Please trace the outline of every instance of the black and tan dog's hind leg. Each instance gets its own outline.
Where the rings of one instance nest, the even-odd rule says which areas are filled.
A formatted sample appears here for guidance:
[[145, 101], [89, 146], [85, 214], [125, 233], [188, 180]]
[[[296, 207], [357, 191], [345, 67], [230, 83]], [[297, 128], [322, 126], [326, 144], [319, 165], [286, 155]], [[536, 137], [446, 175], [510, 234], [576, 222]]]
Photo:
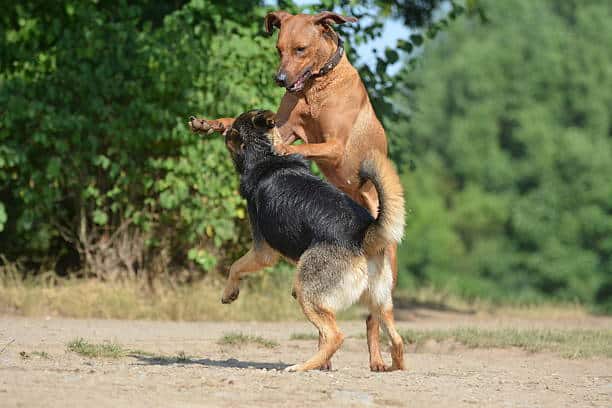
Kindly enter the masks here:
[[233, 263], [230, 268], [230, 271], [222, 297], [222, 303], [229, 304], [238, 298], [239, 292], [239, 284], [244, 275], [255, 272], [267, 267], [272, 266], [279, 260], [279, 254], [265, 242], [256, 244], [244, 255]]
[[343, 342], [344, 336], [337, 326], [335, 312], [331, 310], [323, 308], [319, 305], [315, 305], [309, 302], [300, 302], [303, 310], [309, 321], [314, 324], [319, 332], [320, 337], [319, 348], [316, 354], [304, 363], [291, 366], [284, 369], [287, 371], [304, 371], [322, 368], [330, 364], [330, 360], [334, 353], [339, 349]]
[[336, 317], [336, 312], [345, 308], [356, 302], [367, 286], [367, 265], [364, 257], [347, 249], [330, 246], [317, 246], [308, 250], [303, 254], [298, 263], [294, 287], [297, 299], [306, 317], [315, 326], [319, 333], [319, 347], [317, 353], [305, 362], [288, 367], [285, 371], [302, 371], [323, 368], [330, 364], [330, 359], [343, 343], [344, 336], [337, 326]]
[[[320, 370], [325, 371], [331, 371], [332, 367], [331, 358], [330, 358], [319, 367]], [[318, 348], [320, 351], [324, 343], [324, 339], [322, 333], [319, 333], [318, 346]]]

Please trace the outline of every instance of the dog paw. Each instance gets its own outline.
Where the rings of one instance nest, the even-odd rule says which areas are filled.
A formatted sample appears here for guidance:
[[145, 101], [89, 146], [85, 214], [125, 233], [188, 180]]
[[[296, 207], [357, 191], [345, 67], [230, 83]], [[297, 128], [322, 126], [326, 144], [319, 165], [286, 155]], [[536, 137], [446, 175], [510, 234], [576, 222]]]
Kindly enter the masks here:
[[289, 366], [284, 369], [285, 372], [295, 372], [302, 371], [299, 364], [297, 364], [295, 365]]
[[282, 156], [292, 154], [294, 153], [293, 148], [291, 145], [280, 143], [282, 144], [275, 144], [274, 149], [277, 154]]
[[223, 295], [221, 301], [223, 304], [227, 304], [231, 303], [237, 299], [240, 291], [238, 287], [233, 290], [229, 291], [226, 290]]
[[214, 129], [209, 122], [203, 119], [199, 119], [192, 116], [191, 115], [188, 125], [192, 133], [199, 133], [209, 135], [214, 132]]
[[384, 362], [380, 361], [378, 362], [374, 362], [370, 363], [370, 370], [374, 372], [383, 372], [388, 371], [388, 367], [386, 366], [385, 366]]
[[332, 365], [331, 361], [328, 361], [322, 365], [319, 369], [319, 370], [324, 371], [331, 371], [332, 369]]
[[406, 369], [404, 364], [398, 365], [397, 366], [394, 362], [390, 367], [387, 367], [386, 371], [394, 371], [398, 370], [401, 371], [406, 370]]

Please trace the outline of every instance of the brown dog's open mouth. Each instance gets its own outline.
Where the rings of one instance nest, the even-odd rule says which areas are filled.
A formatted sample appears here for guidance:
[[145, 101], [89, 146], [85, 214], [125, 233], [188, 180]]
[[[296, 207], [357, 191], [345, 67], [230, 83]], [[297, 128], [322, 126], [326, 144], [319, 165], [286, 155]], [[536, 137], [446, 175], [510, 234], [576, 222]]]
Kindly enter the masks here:
[[311, 69], [309, 68], [302, 73], [292, 85], [286, 88], [288, 92], [296, 92], [301, 91], [304, 87], [306, 83], [307, 80], [311, 77], [312, 73]]

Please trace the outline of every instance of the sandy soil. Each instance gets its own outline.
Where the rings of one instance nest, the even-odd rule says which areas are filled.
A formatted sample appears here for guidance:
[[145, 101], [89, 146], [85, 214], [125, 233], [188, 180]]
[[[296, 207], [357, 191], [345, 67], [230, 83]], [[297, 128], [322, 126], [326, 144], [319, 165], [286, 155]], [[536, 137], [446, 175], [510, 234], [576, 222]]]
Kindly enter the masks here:
[[[316, 346], [315, 340], [288, 340], [292, 333], [314, 332], [307, 323], [190, 323], [100, 320], [39, 319], [0, 317], [0, 407], [189, 407], [193, 406], [242, 407], [280, 406], [285, 407], [391, 406], [422, 407], [612, 407], [612, 359], [569, 360], [550, 353], [531, 354], [517, 349], [467, 349], [453, 344], [431, 344], [418, 350], [409, 347], [407, 355], [408, 371], [372, 374], [369, 370], [366, 344], [364, 339], [348, 338], [334, 358], [332, 372], [285, 373], [280, 369], [310, 357]], [[539, 320], [483, 318], [468, 315], [414, 314], [409, 321], [399, 323], [400, 328], [427, 328], [465, 326], [494, 327], [612, 327], [611, 319]], [[117, 359], [90, 359], [66, 351], [66, 342], [80, 336], [92, 342], [114, 341], [126, 347], [171, 356], [183, 351], [190, 358], [182, 362], [165, 362], [146, 357], [125, 357]], [[216, 344], [219, 338], [234, 330], [279, 341], [279, 347], [269, 349], [254, 345], [236, 347]], [[363, 322], [341, 322], [341, 328], [349, 335], [357, 336], [366, 332]], [[37, 357], [33, 352], [47, 352], [50, 358]], [[21, 351], [27, 352], [27, 359], [20, 355]]]

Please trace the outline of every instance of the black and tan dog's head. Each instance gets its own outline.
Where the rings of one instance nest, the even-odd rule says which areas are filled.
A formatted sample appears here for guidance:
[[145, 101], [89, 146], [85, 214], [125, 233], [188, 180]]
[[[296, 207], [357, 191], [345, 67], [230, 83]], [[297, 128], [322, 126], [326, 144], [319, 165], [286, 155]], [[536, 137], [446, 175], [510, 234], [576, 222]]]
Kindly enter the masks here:
[[282, 141], [276, 125], [274, 112], [263, 110], [251, 110], [240, 115], [234, 122], [225, 134], [225, 143], [239, 172], [242, 172], [246, 158], [250, 155], [252, 159], [261, 156], [272, 154], [274, 145]]

